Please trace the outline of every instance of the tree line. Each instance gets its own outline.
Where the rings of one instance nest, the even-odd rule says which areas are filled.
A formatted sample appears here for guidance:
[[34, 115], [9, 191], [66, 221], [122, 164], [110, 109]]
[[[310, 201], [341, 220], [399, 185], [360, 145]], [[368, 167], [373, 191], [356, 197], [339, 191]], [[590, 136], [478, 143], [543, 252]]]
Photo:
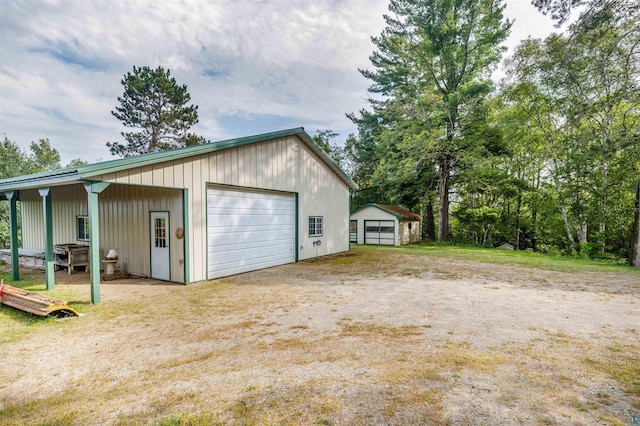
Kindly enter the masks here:
[[[21, 149], [16, 142], [12, 141], [5, 135], [0, 144], [0, 180], [18, 176], [53, 170], [61, 168], [60, 158], [60, 154], [51, 144], [48, 138], [43, 138], [36, 142], [31, 142], [28, 151]], [[10, 244], [9, 219], [8, 202], [0, 202], [0, 248], [7, 248]], [[79, 159], [74, 159], [67, 164], [67, 167], [72, 167], [84, 164], [86, 163]]]
[[[505, 51], [501, 44], [507, 38], [512, 24], [503, 17], [503, 0], [391, 0], [384, 31], [372, 39], [376, 49], [370, 57], [372, 68], [359, 71], [371, 82], [368, 108], [347, 115], [357, 127], [357, 134], [350, 135], [342, 147], [333, 141], [338, 135], [330, 130], [318, 131], [314, 138], [352, 177], [359, 187], [352, 198], [353, 207], [372, 202], [400, 205], [423, 215], [424, 237], [440, 242], [450, 240], [491, 246], [509, 241], [517, 249], [605, 258], [625, 258], [640, 267], [640, 69], [640, 5], [632, 0], [534, 0], [532, 4], [562, 23], [576, 6], [587, 5], [579, 19], [563, 33], [521, 42], [502, 66], [506, 77], [497, 85], [491, 78]], [[189, 105], [190, 95], [164, 68], [135, 67], [121, 81], [125, 91], [112, 115], [134, 131], [121, 133], [126, 143], [106, 142], [113, 155], [130, 156], [201, 143], [207, 140], [188, 131], [198, 121], [197, 106]], [[29, 152], [23, 152], [5, 136], [1, 150], [0, 179], [61, 167], [60, 156], [46, 138], [31, 144]], [[6, 203], [0, 203], [0, 246], [8, 246]]]
[[[491, 78], [504, 50], [501, 44], [509, 34], [511, 24], [503, 16], [504, 3], [498, 0], [391, 0], [384, 31], [373, 39], [376, 49], [370, 57], [372, 68], [359, 71], [371, 82], [369, 107], [347, 115], [357, 126], [357, 134], [349, 136], [344, 145], [326, 144], [360, 187], [351, 202], [355, 207], [370, 202], [396, 204], [423, 214], [424, 237], [438, 241], [450, 240], [493, 246], [507, 241], [517, 249], [598, 257], [635, 259], [640, 238], [637, 224], [640, 198], [640, 28], [638, 3], [626, 0], [537, 2], [540, 8], [562, 22], [572, 7], [589, 2], [579, 19], [562, 34], [553, 34], [543, 40], [530, 38], [522, 41], [502, 65], [506, 77], [497, 85]], [[325, 132], [323, 136], [330, 139], [333, 133]]]

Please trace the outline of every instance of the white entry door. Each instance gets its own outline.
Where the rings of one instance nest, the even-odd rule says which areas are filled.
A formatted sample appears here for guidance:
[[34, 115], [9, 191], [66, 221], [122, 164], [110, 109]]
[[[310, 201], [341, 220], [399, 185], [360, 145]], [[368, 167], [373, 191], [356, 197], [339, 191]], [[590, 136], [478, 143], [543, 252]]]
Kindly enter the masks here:
[[151, 278], [170, 281], [170, 261], [169, 232], [169, 212], [151, 212], [150, 236], [151, 252]]

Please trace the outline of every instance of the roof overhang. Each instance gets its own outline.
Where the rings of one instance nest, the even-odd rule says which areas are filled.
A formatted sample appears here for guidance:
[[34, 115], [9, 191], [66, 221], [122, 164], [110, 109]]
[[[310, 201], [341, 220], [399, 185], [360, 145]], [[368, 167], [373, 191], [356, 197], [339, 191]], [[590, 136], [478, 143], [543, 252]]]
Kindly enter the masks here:
[[233, 148], [273, 139], [297, 135], [321, 160], [345, 182], [350, 189], [357, 189], [357, 185], [321, 147], [300, 127], [291, 129], [267, 133], [246, 137], [214, 142], [182, 148], [146, 154], [69, 168], [0, 180], [0, 193], [15, 190], [36, 188], [40, 187], [65, 185], [94, 180], [96, 176], [185, 158]]
[[419, 221], [422, 218], [418, 215], [414, 215], [417, 217], [413, 217], [397, 214], [396, 212], [385, 209], [384, 206], [373, 203], [368, 203], [358, 208], [351, 212], [351, 214], [358, 212], [367, 208], [375, 208], [395, 217], [396, 219], [401, 220]]

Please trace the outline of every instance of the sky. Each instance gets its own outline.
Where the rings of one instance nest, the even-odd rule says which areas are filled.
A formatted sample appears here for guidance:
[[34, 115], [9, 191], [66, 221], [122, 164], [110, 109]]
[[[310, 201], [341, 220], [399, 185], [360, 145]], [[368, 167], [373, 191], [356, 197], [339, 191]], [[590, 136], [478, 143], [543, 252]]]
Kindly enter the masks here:
[[[27, 150], [31, 142], [47, 137], [60, 154], [63, 167], [75, 158], [91, 162], [114, 159], [106, 146], [107, 141], [124, 141], [119, 132], [128, 130], [111, 114], [123, 92], [122, 78], [136, 66], [165, 67], [180, 84], [186, 84], [193, 104], [198, 105], [199, 123], [192, 128], [193, 132], [214, 141], [304, 126], [311, 136], [318, 130], [330, 129], [340, 134], [335, 141], [340, 142], [357, 129], [344, 115], [367, 107], [367, 90], [369, 83], [357, 70], [371, 68], [369, 57], [374, 50], [370, 37], [380, 34], [384, 27], [383, 14], [388, 12], [388, 0], [140, 0], [0, 0], [0, 133]], [[552, 21], [535, 10], [528, 0], [506, 0], [505, 16], [514, 21], [507, 45], [510, 54], [517, 43], [528, 36], [543, 37], [556, 30]]]

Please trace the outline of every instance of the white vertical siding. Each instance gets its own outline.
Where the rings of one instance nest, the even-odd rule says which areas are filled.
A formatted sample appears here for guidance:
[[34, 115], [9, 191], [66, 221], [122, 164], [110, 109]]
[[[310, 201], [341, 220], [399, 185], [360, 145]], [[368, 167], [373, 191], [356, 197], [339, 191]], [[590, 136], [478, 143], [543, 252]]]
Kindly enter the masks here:
[[[170, 215], [171, 238], [170, 242], [171, 256], [171, 281], [184, 282], [184, 271], [180, 261], [184, 257], [183, 242], [175, 237], [175, 228], [184, 227], [182, 215], [182, 192], [178, 190], [137, 186], [111, 185], [99, 195], [100, 241], [100, 257], [104, 256], [109, 248], [119, 249], [120, 266], [131, 273], [150, 274], [150, 235], [149, 212], [154, 211], [168, 211]], [[77, 215], [87, 215], [87, 193], [82, 185], [71, 185], [51, 188], [54, 244], [72, 243], [87, 244], [89, 243], [77, 240], [76, 219]], [[40, 250], [44, 248], [42, 200], [37, 191], [23, 191], [21, 204], [23, 212], [23, 247]], [[145, 172], [152, 174], [150, 169]]]
[[24, 190], [20, 192], [20, 203], [22, 226], [21, 224], [22, 240], [22, 247], [31, 250], [42, 250], [44, 246], [44, 237], [43, 208], [42, 199], [37, 190]]
[[[420, 220], [398, 220], [396, 216], [380, 209], [376, 207], [368, 207], [351, 214], [350, 220], [357, 220], [357, 244], [364, 244], [364, 220], [393, 220], [395, 224], [395, 246], [402, 245], [420, 241]], [[411, 230], [409, 230], [409, 223], [411, 223]]]
[[394, 237], [395, 245], [400, 245], [399, 232], [399, 222], [395, 216], [376, 207], [368, 207], [352, 214], [350, 218], [353, 220], [357, 220], [357, 240], [358, 244], [364, 244], [364, 233], [365, 235], [364, 224], [364, 220], [381, 220], [394, 221], [394, 230], [395, 228]]
[[207, 271], [206, 258], [206, 193], [207, 183], [238, 186], [287, 192], [298, 194], [298, 258], [302, 260], [314, 257], [317, 253], [310, 243], [318, 238], [308, 236], [308, 216], [323, 216], [324, 232], [321, 245], [318, 249], [318, 256], [348, 250], [349, 189], [345, 182], [313, 153], [297, 136], [290, 136], [188, 158], [170, 161], [151, 167], [144, 167], [100, 176], [96, 179], [125, 184], [142, 184], [189, 189], [190, 275], [192, 281], [205, 280]]

